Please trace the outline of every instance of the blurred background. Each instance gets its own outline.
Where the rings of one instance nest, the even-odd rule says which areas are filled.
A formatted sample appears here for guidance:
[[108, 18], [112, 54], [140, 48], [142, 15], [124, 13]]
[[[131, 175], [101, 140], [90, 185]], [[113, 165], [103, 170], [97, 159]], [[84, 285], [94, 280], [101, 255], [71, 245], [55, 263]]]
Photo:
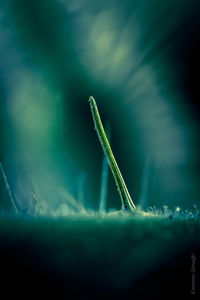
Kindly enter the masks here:
[[[35, 210], [35, 196], [46, 212], [66, 213], [77, 208], [77, 204], [88, 209], [98, 210], [101, 187], [103, 153], [95, 131], [88, 102], [89, 95], [95, 97], [104, 124], [110, 122], [111, 142], [113, 151], [134, 203], [143, 207], [167, 205], [171, 208], [178, 206], [189, 208], [194, 204], [199, 204], [199, 162], [199, 130], [200, 124], [199, 120], [200, 16], [200, 4], [198, 0], [167, 1], [155, 0], [125, 1], [113, 0], [108, 1], [100, 0], [43, 0], [27, 1], [2, 0], [0, 6], [0, 159], [19, 210], [31, 213]], [[108, 195], [107, 209], [119, 209], [121, 205], [112, 175], [108, 175]], [[10, 204], [1, 173], [0, 182], [0, 204], [3, 209], [9, 209]]]

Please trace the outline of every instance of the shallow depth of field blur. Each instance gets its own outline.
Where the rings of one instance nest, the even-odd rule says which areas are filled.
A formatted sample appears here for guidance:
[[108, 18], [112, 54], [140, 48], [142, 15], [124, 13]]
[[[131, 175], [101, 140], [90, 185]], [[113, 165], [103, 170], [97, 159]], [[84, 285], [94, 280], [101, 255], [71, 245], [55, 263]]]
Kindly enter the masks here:
[[[26, 299], [30, 294], [39, 299], [108, 299], [161, 299], [163, 295], [189, 296], [193, 292], [198, 293], [200, 285], [199, 260], [200, 209], [199, 138], [200, 120], [199, 93], [200, 45], [200, 0], [134, 0], [72, 0], [1, 0], [0, 5], [0, 234], [1, 294], [5, 290], [7, 299]], [[109, 133], [112, 149], [131, 196], [137, 208], [151, 213], [147, 215], [119, 214], [121, 203], [114, 180], [106, 162], [95, 130], [88, 101], [90, 95], [96, 99], [103, 122]], [[14, 213], [15, 204], [19, 214]]]
[[[50, 213], [62, 207], [67, 211], [72, 209], [70, 198], [79, 201], [88, 209], [97, 210], [99, 206], [103, 153], [96, 135], [88, 103], [88, 96], [94, 95], [104, 122], [110, 122], [112, 148], [135, 204], [144, 203], [148, 206], [162, 206], [190, 208], [199, 202], [199, 129], [198, 84], [200, 60], [198, 55], [200, 47], [199, 28], [199, 1], [168, 1], [162, 4], [160, 0], [142, 1], [86, 1], [48, 0], [29, 2], [23, 0], [15, 1], [1, 1], [0, 13], [0, 117], [1, 123], [0, 158], [16, 201], [21, 210], [30, 213], [34, 211], [33, 193], [37, 196], [44, 210]], [[112, 178], [109, 173], [108, 186], [107, 209], [119, 209], [121, 204]], [[1, 206], [9, 205], [9, 200], [1, 182]]]
[[[136, 205], [140, 203], [150, 206], [162, 207], [164, 204], [173, 209], [177, 206], [187, 209], [199, 204], [200, 187], [199, 182], [199, 104], [199, 73], [200, 61], [199, 57], [200, 43], [199, 33], [200, 25], [199, 10], [200, 6], [198, 1], [168, 1], [164, 3], [160, 0], [124, 1], [37, 0], [33, 2], [8, 0], [1, 1], [0, 8], [0, 146], [0, 159], [19, 208], [26, 213], [33, 214], [35, 203], [33, 193], [37, 197], [44, 211], [50, 213], [60, 210], [70, 211], [74, 209], [71, 201], [79, 201], [87, 209], [98, 210], [101, 190], [101, 178], [103, 155], [94, 127], [88, 103], [89, 96], [93, 95], [97, 102], [104, 124], [110, 122], [112, 148], [131, 195]], [[108, 182], [107, 209], [119, 209], [121, 204], [111, 173]], [[1, 209], [9, 209], [9, 200], [1, 179]]]

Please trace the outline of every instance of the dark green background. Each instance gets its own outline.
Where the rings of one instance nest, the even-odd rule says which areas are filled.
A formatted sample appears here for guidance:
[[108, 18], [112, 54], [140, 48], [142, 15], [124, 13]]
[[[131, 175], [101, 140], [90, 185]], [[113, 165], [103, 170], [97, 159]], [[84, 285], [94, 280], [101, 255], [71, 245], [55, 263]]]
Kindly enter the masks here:
[[[21, 1], [2, 1], [0, 22], [1, 34], [0, 62], [1, 120], [1, 158], [19, 206], [26, 209], [32, 206], [30, 193], [34, 189], [39, 197], [53, 210], [59, 203], [58, 190], [67, 189], [76, 199], [78, 182], [81, 176], [85, 176], [84, 190], [85, 206], [95, 209], [98, 207], [102, 158], [102, 152], [95, 133], [87, 100], [91, 94], [95, 97], [104, 122], [109, 119], [111, 125], [113, 150], [132, 196], [136, 204], [145, 196], [148, 205], [161, 205], [190, 207], [195, 203], [199, 203], [199, 139], [198, 135], [199, 125], [198, 87], [199, 77], [199, 1], [168, 1], [164, 3], [160, 0], [144, 1], [62, 1], [48, 0], [29, 2]], [[109, 177], [109, 188], [108, 207], [120, 208], [112, 177]], [[143, 179], [148, 176], [148, 182], [145, 193]]]

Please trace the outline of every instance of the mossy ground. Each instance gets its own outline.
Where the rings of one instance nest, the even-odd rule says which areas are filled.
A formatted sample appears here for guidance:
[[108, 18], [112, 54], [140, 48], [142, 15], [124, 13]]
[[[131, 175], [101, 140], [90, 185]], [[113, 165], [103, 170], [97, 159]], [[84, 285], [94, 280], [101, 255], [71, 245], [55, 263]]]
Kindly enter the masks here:
[[89, 214], [87, 215], [76, 215], [60, 218], [40, 217], [36, 218], [6, 217], [0, 217], [0, 235], [1, 281], [1, 292], [6, 294], [6, 299], [29, 299], [30, 296], [39, 299], [105, 299], [109, 297], [115, 299], [159, 299], [164, 296], [183, 296], [190, 297], [192, 280], [191, 269], [191, 254], [196, 253], [196, 294], [200, 293], [200, 271], [199, 267], [200, 253], [200, 245], [199, 241], [200, 231], [200, 223], [199, 218], [184, 219], [180, 217], [174, 218], [159, 216], [149, 216], [145, 217], [128, 215], [110, 214]]

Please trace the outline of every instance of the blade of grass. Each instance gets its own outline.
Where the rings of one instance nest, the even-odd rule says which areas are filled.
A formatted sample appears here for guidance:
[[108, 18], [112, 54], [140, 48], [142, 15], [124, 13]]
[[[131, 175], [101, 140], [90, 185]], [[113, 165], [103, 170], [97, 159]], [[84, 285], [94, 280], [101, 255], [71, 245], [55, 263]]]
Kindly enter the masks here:
[[152, 173], [150, 161], [147, 158], [144, 164], [142, 176], [141, 189], [141, 191], [139, 199], [138, 204], [143, 210], [147, 209], [148, 205], [148, 198], [150, 186], [151, 173]]
[[32, 194], [32, 195], [35, 200], [37, 208], [37, 210], [39, 213], [40, 215], [41, 213], [41, 209], [39, 201], [37, 197], [33, 191]]
[[6, 189], [8, 193], [9, 198], [14, 209], [16, 213], [19, 213], [19, 211], [16, 204], [15, 200], [10, 187], [8, 182], [7, 177], [4, 170], [2, 163], [0, 163], [0, 171], [2, 175], [5, 185]]
[[127, 209], [127, 205], [129, 206], [130, 210], [135, 211], [136, 208], [131, 198], [125, 183], [115, 159], [109, 143], [105, 133], [99, 113], [95, 100], [92, 96], [89, 99], [90, 107], [95, 127], [95, 129], [99, 138], [101, 145], [105, 154], [109, 164], [119, 192], [122, 204], [122, 210]]
[[[106, 211], [107, 201], [108, 183], [109, 167], [107, 159], [105, 155], [103, 155], [102, 171], [101, 182], [100, 198], [99, 203], [99, 211], [102, 212]], [[105, 128], [108, 140], [109, 142], [111, 138], [111, 133], [110, 124], [107, 120]]]
[[77, 190], [78, 192], [77, 199], [81, 206], [84, 207], [84, 187], [86, 179], [86, 174], [82, 172], [80, 172], [78, 176], [77, 185], [78, 185]]

